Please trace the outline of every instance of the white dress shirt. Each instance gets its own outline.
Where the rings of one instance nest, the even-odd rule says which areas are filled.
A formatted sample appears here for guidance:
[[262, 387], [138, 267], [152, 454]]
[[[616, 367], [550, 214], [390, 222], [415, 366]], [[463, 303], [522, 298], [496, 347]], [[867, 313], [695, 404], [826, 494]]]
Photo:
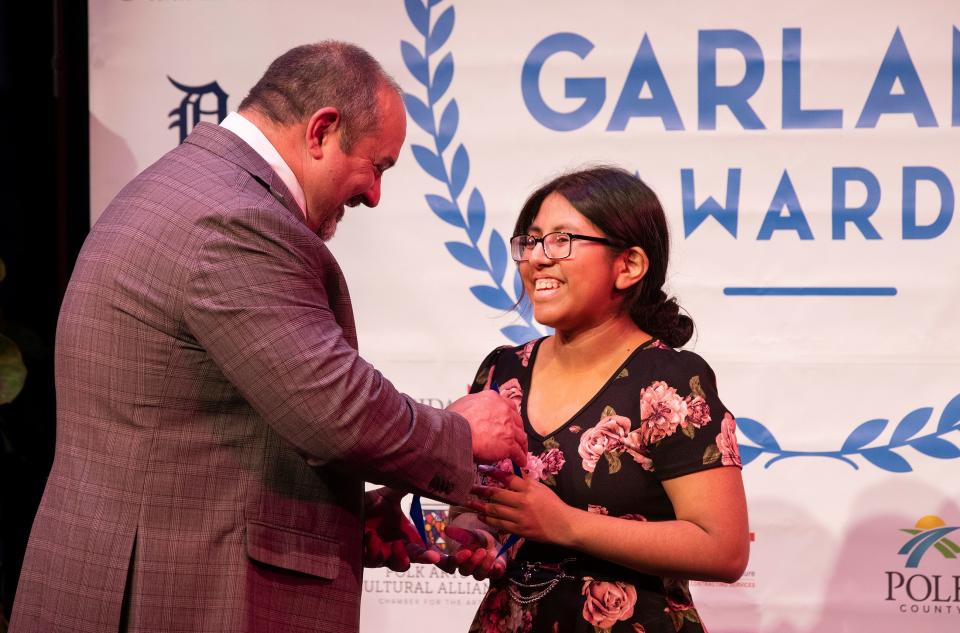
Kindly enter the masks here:
[[272, 168], [292, 194], [302, 213], [306, 216], [305, 194], [293, 172], [276, 149], [258, 127], [240, 114], [236, 112], [231, 112], [219, 125], [238, 136], [259, 154]]

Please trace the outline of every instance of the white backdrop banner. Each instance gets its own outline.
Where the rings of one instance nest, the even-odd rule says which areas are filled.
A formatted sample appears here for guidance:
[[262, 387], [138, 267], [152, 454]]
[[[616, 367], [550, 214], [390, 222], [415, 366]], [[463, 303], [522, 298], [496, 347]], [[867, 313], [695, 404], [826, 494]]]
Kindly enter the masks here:
[[[504, 248], [521, 203], [536, 186], [561, 171], [596, 162], [614, 163], [636, 172], [657, 191], [669, 216], [674, 248], [669, 285], [699, 326], [690, 345], [716, 368], [723, 401], [738, 417], [753, 540], [749, 570], [736, 584], [694, 583], [695, 599], [711, 632], [946, 631], [960, 628], [960, 326], [960, 218], [956, 217], [960, 168], [960, 3], [941, 0], [774, 3], [746, 0], [731, 5], [703, 0], [666, 3], [546, 1], [354, 0], [349, 3], [300, 0], [90, 0], [91, 203], [94, 220], [121, 185], [178, 143], [199, 120], [217, 121], [234, 108], [273, 58], [294, 45], [329, 38], [356, 42], [376, 56], [407, 91], [408, 141], [398, 166], [386, 175], [380, 207], [351, 209], [331, 245], [352, 285], [362, 353], [403, 391], [438, 407], [461, 395], [483, 356], [495, 346], [540, 336], [545, 330], [527, 313], [510, 311], [518, 295], [515, 269]], [[466, 630], [485, 585], [418, 566], [406, 574], [367, 570], [362, 616], [364, 631]], [[444, 507], [426, 504], [429, 523], [443, 524]]]

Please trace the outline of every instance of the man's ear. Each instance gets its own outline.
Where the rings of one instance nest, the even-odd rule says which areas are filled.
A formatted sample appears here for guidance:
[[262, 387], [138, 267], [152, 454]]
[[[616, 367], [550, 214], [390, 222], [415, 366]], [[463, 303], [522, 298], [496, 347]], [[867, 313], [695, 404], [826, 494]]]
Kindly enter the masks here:
[[307, 123], [305, 133], [306, 148], [310, 155], [315, 159], [321, 158], [327, 143], [332, 140], [337, 141], [333, 137], [340, 127], [341, 117], [338, 109], [333, 107], [324, 107], [314, 112]]
[[633, 246], [619, 255], [616, 261], [617, 271], [617, 275], [615, 281], [615, 287], [619, 290], [626, 290], [640, 281], [646, 274], [649, 267], [649, 261], [646, 254], [643, 249], [637, 246]]

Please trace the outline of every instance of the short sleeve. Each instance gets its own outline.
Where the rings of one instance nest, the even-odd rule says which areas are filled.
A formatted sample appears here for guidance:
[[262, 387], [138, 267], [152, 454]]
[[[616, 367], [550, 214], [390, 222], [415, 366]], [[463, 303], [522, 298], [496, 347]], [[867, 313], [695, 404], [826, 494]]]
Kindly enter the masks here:
[[495, 349], [488, 354], [481, 363], [469, 389], [469, 393], [475, 393], [489, 388], [496, 365], [500, 355], [505, 349], [510, 349], [510, 346], [502, 346]]
[[640, 394], [640, 423], [638, 429], [632, 433], [651, 461], [652, 471], [661, 481], [721, 466], [740, 466], [736, 440], [734, 418], [719, 399], [714, 371], [700, 357], [689, 352], [678, 352], [677, 363], [673, 363], [663, 378], [643, 387]]

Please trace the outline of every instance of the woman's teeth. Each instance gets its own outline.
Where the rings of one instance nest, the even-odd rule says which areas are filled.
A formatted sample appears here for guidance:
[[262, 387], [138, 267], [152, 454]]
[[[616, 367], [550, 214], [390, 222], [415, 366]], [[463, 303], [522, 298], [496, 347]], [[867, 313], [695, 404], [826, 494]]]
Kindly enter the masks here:
[[538, 279], [535, 283], [535, 290], [543, 290], [554, 289], [559, 288], [560, 282], [554, 279]]

